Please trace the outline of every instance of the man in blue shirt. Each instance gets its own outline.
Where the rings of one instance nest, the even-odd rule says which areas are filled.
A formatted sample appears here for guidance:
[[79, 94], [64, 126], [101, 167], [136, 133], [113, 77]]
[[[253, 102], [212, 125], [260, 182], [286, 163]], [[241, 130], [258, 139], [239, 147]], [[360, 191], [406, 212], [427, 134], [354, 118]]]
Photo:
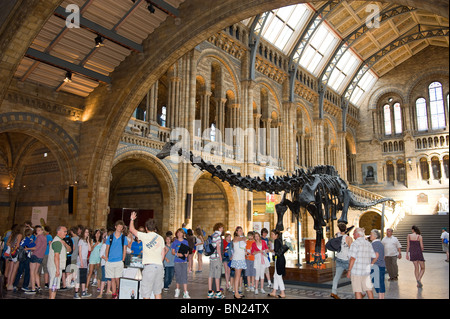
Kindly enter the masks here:
[[120, 220], [115, 223], [115, 232], [109, 236], [106, 240], [106, 245], [105, 257], [106, 255], [105, 274], [106, 278], [111, 278], [111, 283], [113, 295], [112, 294], [113, 299], [117, 299], [120, 280], [124, 267], [124, 262], [126, 255], [127, 237], [122, 234], [124, 226], [124, 222]]

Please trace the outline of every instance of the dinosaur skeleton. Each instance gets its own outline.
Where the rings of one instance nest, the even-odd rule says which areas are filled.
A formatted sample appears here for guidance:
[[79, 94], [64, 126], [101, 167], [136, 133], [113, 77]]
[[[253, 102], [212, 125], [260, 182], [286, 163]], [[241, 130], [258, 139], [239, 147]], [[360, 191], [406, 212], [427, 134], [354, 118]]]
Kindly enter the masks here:
[[[320, 255], [323, 236], [323, 229], [331, 219], [336, 220], [338, 211], [342, 212], [339, 221], [347, 224], [347, 214], [349, 208], [364, 210], [381, 203], [389, 201], [396, 203], [392, 198], [383, 198], [372, 201], [359, 198], [349, 190], [345, 181], [340, 178], [336, 169], [330, 165], [320, 165], [307, 169], [297, 169], [295, 173], [291, 175], [278, 176], [264, 180], [259, 177], [243, 176], [238, 172], [234, 173], [229, 169], [225, 170], [219, 165], [215, 165], [210, 162], [206, 162], [199, 156], [195, 156], [192, 152], [181, 148], [177, 148], [175, 142], [167, 142], [157, 156], [160, 160], [172, 154], [177, 154], [189, 160], [193, 166], [197, 166], [202, 171], [206, 171], [217, 177], [222, 181], [245, 190], [276, 194], [283, 193], [281, 202], [275, 206], [277, 214], [277, 221], [276, 230], [284, 231], [283, 216], [289, 207], [296, 218], [300, 219], [300, 207], [305, 208], [314, 220], [314, 229], [316, 233], [316, 240], [314, 262], [318, 264], [325, 262]], [[290, 194], [291, 201], [285, 197]]]

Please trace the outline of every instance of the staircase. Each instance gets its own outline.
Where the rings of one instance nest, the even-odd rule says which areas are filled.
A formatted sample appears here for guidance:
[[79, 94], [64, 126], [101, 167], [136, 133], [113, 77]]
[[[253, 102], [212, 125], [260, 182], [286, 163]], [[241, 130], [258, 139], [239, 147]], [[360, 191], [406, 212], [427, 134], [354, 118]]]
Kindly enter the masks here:
[[398, 239], [402, 246], [402, 251], [406, 251], [407, 243], [407, 235], [411, 233], [411, 226], [416, 225], [420, 230], [423, 238], [424, 252], [438, 253], [443, 251], [440, 237], [442, 233], [442, 228], [446, 227], [449, 232], [449, 215], [406, 215], [398, 224], [394, 231], [394, 236]]

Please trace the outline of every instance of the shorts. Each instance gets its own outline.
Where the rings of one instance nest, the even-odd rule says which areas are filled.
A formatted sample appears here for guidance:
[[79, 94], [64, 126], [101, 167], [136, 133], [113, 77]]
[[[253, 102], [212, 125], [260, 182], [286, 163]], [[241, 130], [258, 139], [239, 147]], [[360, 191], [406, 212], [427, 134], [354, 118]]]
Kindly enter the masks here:
[[188, 282], [188, 274], [187, 272], [188, 268], [188, 264], [185, 262], [178, 262], [174, 263], [174, 269], [176, 281], [177, 284], [187, 284]]
[[203, 254], [203, 250], [197, 250], [198, 254], [201, 255]]
[[124, 267], [124, 263], [121, 261], [115, 262], [111, 262], [107, 261], [105, 265], [105, 276], [108, 278], [118, 278], [122, 277], [122, 275]]
[[151, 264], [145, 264], [142, 272], [141, 291], [143, 299], [148, 299], [151, 297], [152, 291], [154, 295], [158, 295], [162, 293], [162, 291], [164, 284], [164, 269], [163, 265]]
[[62, 272], [60, 270], [60, 272], [59, 276], [56, 276], [56, 268], [53, 267], [49, 267], [48, 269], [49, 279], [50, 290], [52, 287], [56, 280], [56, 289], [60, 289], [61, 277], [60, 277]]
[[352, 289], [354, 293], [363, 293], [367, 291], [372, 290], [373, 286], [370, 276], [370, 275], [365, 276], [361, 276], [351, 275], [351, 281]]
[[246, 269], [246, 273], [247, 277], [254, 277], [256, 275], [256, 271], [254, 267], [254, 261], [252, 260], [246, 260], [247, 267]]
[[38, 258], [37, 256], [33, 255], [32, 255], [30, 259], [30, 263], [37, 263], [42, 264], [43, 258]]
[[447, 243], [448, 244], [442, 243], [442, 248], [443, 252], [448, 252], [449, 250], [449, 246], [448, 248], [449, 244]]
[[216, 259], [214, 260], [210, 260], [209, 269], [209, 278], [221, 278], [222, 272], [222, 263], [220, 259]]
[[88, 283], [87, 282], [87, 268], [79, 268], [79, 283], [84, 284]]

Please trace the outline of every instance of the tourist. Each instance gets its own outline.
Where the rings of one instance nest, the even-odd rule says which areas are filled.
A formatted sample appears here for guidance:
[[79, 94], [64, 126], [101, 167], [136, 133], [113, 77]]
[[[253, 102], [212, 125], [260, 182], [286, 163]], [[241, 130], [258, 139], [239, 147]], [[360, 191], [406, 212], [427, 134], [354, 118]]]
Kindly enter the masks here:
[[447, 257], [445, 261], [448, 262], [449, 262], [449, 233], [448, 233], [446, 228], [442, 228], [442, 233], [440, 239], [441, 237], [442, 243], [442, 248], [445, 253], [446, 253], [446, 257]]
[[[209, 256], [210, 260], [209, 266], [208, 287], [208, 293], [207, 298], [224, 299], [225, 297], [220, 290], [220, 280], [222, 273], [222, 239], [221, 237], [224, 227], [223, 223], [216, 223], [213, 227], [212, 241], [212, 245], [215, 249], [213, 253]], [[215, 294], [212, 287], [213, 283], [213, 279], [215, 282]]]
[[423, 256], [423, 251], [424, 247], [423, 244], [423, 240], [419, 228], [416, 226], [412, 226], [412, 233], [407, 235], [407, 240], [406, 259], [412, 261], [415, 269], [414, 272], [417, 283], [418, 289], [423, 287], [421, 280], [424, 274], [425, 270], [425, 260]]
[[142, 272], [141, 291], [143, 299], [149, 299], [153, 294], [156, 299], [162, 299], [162, 291], [164, 284], [164, 269], [163, 260], [165, 256], [164, 249], [165, 245], [162, 237], [156, 233], [156, 223], [154, 219], [148, 219], [145, 224], [145, 232], [137, 231], [134, 226], [134, 221], [138, 215], [134, 211], [131, 213], [130, 220], [129, 231], [135, 236], [139, 238], [142, 242], [143, 251], [142, 252], [142, 263], [144, 267]]
[[203, 247], [204, 239], [204, 235], [202, 229], [199, 227], [197, 227], [195, 231], [196, 239], [196, 248], [197, 254], [198, 270], [195, 272], [198, 273], [202, 272], [203, 264], [203, 253], [204, 245]]
[[222, 250], [223, 254], [222, 263], [224, 270], [225, 277], [226, 283], [226, 290], [231, 291], [232, 289], [232, 285], [231, 287], [230, 282], [231, 276], [230, 278], [231, 269], [229, 265], [231, 261], [230, 257], [231, 255], [231, 243], [232, 239], [231, 238], [231, 234], [227, 231], [223, 240], [222, 245], [223, 249]]
[[43, 227], [44, 231], [44, 234], [46, 238], [46, 242], [47, 242], [46, 248], [42, 262], [39, 267], [38, 272], [39, 274], [42, 273], [44, 274], [44, 287], [48, 289], [49, 287], [49, 278], [47, 265], [48, 259], [49, 248], [53, 238], [51, 234], [51, 228], [47, 225]]
[[105, 256], [107, 244], [106, 246], [106, 241], [110, 234], [109, 235], [106, 231], [106, 230], [102, 232], [102, 242], [99, 254], [100, 254], [100, 258], [101, 278], [101, 282], [99, 288], [96, 290], [100, 293], [97, 297], [98, 299], [102, 298], [104, 290], [106, 284], [107, 288], [106, 293], [111, 293], [111, 280], [106, 278], [105, 266], [106, 264], [106, 254]]
[[[268, 235], [268, 231], [266, 228], [262, 228], [261, 231], [261, 239], [265, 241], [269, 249], [272, 244], [269, 237], [267, 237]], [[267, 284], [268, 288], [272, 288], [272, 284], [270, 274], [269, 268], [268, 266], [265, 270], [265, 276], [267, 280]], [[270, 254], [268, 254], [268, 259], [270, 264]]]
[[232, 240], [233, 246], [233, 253], [230, 268], [234, 268], [234, 299], [240, 299], [245, 297], [239, 293], [240, 279], [243, 268], [245, 270], [247, 267], [246, 258], [245, 260], [246, 252], [246, 239], [242, 227], [238, 226], [235, 231], [233, 241]]
[[[30, 278], [30, 251], [35, 245], [33, 239], [34, 237], [33, 232], [33, 228], [26, 223], [24, 223], [24, 238], [21, 240], [19, 248], [19, 253], [17, 256], [19, 265], [18, 270], [16, 274], [15, 279], [13, 285], [15, 291], [19, 284], [21, 278], [23, 273], [22, 290], [26, 292], [32, 290], [29, 288]], [[20, 254], [25, 257], [21, 261]]]
[[96, 276], [93, 279], [92, 285], [97, 286], [100, 281], [101, 275], [100, 263], [101, 261], [100, 254], [100, 250], [102, 245], [103, 239], [103, 234], [100, 229], [96, 229], [91, 239], [91, 252], [89, 256], [89, 271], [86, 284], [86, 288], [87, 290], [90, 284], [90, 281], [95, 271]]
[[282, 234], [283, 244], [284, 244], [290, 249], [288, 250], [292, 252], [294, 251], [293, 249], [292, 240], [293, 236], [290, 233], [290, 227], [287, 227], [285, 231]]
[[172, 252], [171, 248], [172, 240], [171, 236], [166, 236], [165, 239], [165, 255], [163, 264], [164, 266], [164, 286], [163, 290], [167, 292], [169, 289], [169, 287], [172, 282], [174, 274], [174, 260], [175, 256]]
[[[274, 243], [274, 249], [270, 252], [274, 253], [275, 263], [275, 267], [273, 277], [274, 277], [273, 286], [273, 290], [268, 296], [281, 298], [285, 298], [285, 287], [284, 282], [282, 277], [285, 276], [286, 272], [285, 265], [286, 267], [286, 261], [284, 255], [287, 250], [286, 247], [288, 246], [284, 246], [280, 235], [280, 231], [273, 229], [270, 234], [272, 239]], [[277, 296], [277, 290], [280, 290], [280, 294]]]
[[372, 246], [376, 256], [376, 260], [372, 267], [371, 274], [372, 284], [373, 282], [375, 290], [378, 294], [378, 299], [384, 299], [385, 295], [385, 271], [386, 267], [384, 255], [384, 247], [380, 240], [381, 236], [379, 230], [373, 229], [370, 234], [370, 239], [372, 243]]
[[393, 236], [393, 229], [389, 227], [386, 231], [387, 236], [382, 239], [382, 243], [384, 247], [386, 269], [389, 275], [389, 281], [394, 281], [398, 280], [398, 267], [397, 260], [402, 258], [401, 248], [402, 248], [401, 244], [395, 236]]
[[124, 223], [121, 219], [115, 222], [115, 230], [106, 240], [106, 246], [107, 244], [105, 255], [106, 256], [105, 273], [106, 278], [111, 278], [112, 296], [113, 299], [118, 299], [118, 294], [119, 286], [123, 271], [124, 267], [124, 263], [126, 256], [126, 251], [128, 243], [126, 236], [122, 234], [124, 227]]
[[180, 248], [183, 244], [189, 248], [187, 240], [184, 238], [185, 234], [184, 229], [180, 228], [175, 232], [175, 239], [171, 245], [172, 253], [175, 256], [174, 261], [174, 272], [176, 280], [175, 298], [178, 298], [180, 294], [180, 285], [183, 285], [183, 298], [190, 298], [188, 290], [188, 269], [187, 258], [189, 254], [188, 248], [185, 252], [179, 252]]
[[92, 295], [86, 291], [87, 282], [88, 262], [88, 255], [91, 250], [90, 232], [89, 228], [83, 229], [79, 238], [78, 245], [78, 253], [77, 264], [79, 272], [79, 279], [78, 281], [81, 287], [81, 295], [78, 294], [79, 288], [79, 284], [75, 288], [74, 299], [85, 298], [89, 297]]
[[370, 278], [371, 266], [376, 260], [376, 254], [372, 247], [371, 243], [366, 240], [365, 235], [365, 230], [362, 228], [356, 228], [354, 231], [353, 236], [355, 240], [352, 244], [349, 251], [349, 267], [347, 273], [347, 277], [351, 279], [352, 288], [356, 299], [362, 299], [365, 291], [369, 299], [373, 299], [373, 294], [372, 290], [373, 286]]
[[71, 251], [72, 248], [63, 240], [66, 236], [67, 232], [67, 228], [63, 226], [59, 226], [56, 230], [56, 235], [53, 240], [50, 246], [48, 258], [49, 282], [51, 286], [49, 290], [49, 299], [55, 299], [57, 290], [60, 288], [60, 284], [62, 275], [62, 271], [66, 266], [66, 256], [68, 251]]
[[342, 275], [345, 270], [348, 270], [349, 262], [349, 250], [351, 245], [353, 241], [351, 237], [347, 235], [347, 227], [345, 223], [338, 223], [339, 234], [338, 232], [336, 237], [343, 237], [341, 243], [341, 250], [335, 254], [335, 264], [336, 266], [334, 278], [333, 277], [332, 291], [330, 296], [335, 299], [340, 299], [337, 294], [338, 285]]
[[[270, 267], [268, 256], [268, 247], [266, 241], [262, 240], [260, 235], [257, 231], [254, 234], [254, 243], [253, 241], [251, 252], [254, 257], [255, 281], [255, 288], [254, 293], [258, 295], [260, 291], [263, 294], [265, 294], [264, 286], [265, 270]], [[260, 289], [258, 292], [258, 284], [260, 281]]]
[[193, 270], [194, 261], [195, 247], [196, 249], [195, 242], [195, 237], [193, 232], [192, 229], [188, 229], [187, 231], [186, 238], [187, 242], [188, 240], [188, 245], [190, 249], [189, 251], [188, 260], [188, 271], [190, 274]]
[[255, 257], [251, 252], [254, 241], [255, 243], [254, 236], [254, 232], [250, 230], [247, 234], [246, 251], [246, 259], [247, 267], [245, 271], [246, 273], [248, 287], [247, 285], [247, 291], [251, 291], [254, 292], [255, 286], [255, 270], [254, 263]]
[[[138, 236], [134, 236], [134, 239], [131, 245], [131, 256], [134, 257], [142, 257], [143, 246], [142, 241]], [[144, 232], [145, 230], [140, 227], [138, 230], [140, 232]]]
[[25, 292], [28, 294], [34, 294], [40, 290], [40, 275], [39, 270], [45, 255], [45, 252], [47, 248], [47, 239], [44, 234], [44, 230], [40, 224], [34, 227], [36, 233], [35, 246], [31, 249], [32, 251], [29, 267], [30, 267], [30, 280], [31, 278], [30, 286], [30, 290]]

